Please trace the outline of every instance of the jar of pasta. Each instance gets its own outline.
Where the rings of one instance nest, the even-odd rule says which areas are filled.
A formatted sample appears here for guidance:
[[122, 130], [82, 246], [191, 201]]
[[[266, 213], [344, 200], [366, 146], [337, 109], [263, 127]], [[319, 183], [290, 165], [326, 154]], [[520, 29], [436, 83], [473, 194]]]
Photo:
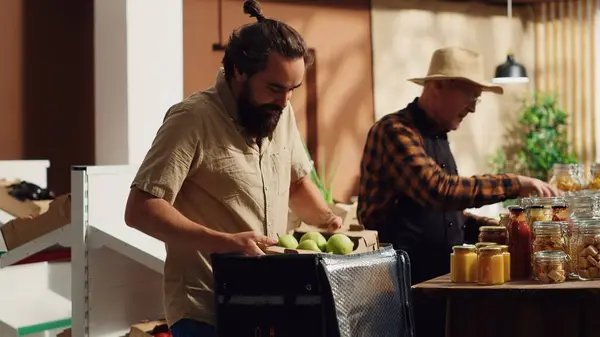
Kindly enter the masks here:
[[577, 255], [577, 263], [576, 263], [578, 275], [582, 278], [587, 279], [593, 279], [600, 278], [600, 218], [591, 218], [587, 219], [576, 219], [578, 231], [575, 249], [573, 252]]
[[458, 246], [454, 246], [451, 255], [450, 271], [451, 277], [451, 281], [455, 283], [473, 283], [477, 282], [477, 278], [478, 268], [477, 270], [478, 258], [475, 245], [460, 245]]
[[480, 232], [478, 238], [478, 242], [493, 242], [499, 245], [505, 245], [508, 243], [507, 232], [506, 228], [502, 226], [482, 226], [479, 228]]
[[550, 180], [550, 184], [554, 186], [559, 190], [565, 192], [576, 192], [582, 190], [584, 186], [586, 186], [584, 175], [584, 165], [580, 164], [554, 164], [552, 170], [553, 175]]
[[591, 165], [590, 178], [590, 180], [587, 188], [593, 190], [600, 190], [600, 163], [595, 163]]
[[537, 221], [548, 221], [552, 219], [551, 210], [549, 209], [545, 209], [544, 206], [540, 205], [531, 205], [526, 208], [527, 218], [527, 222], [531, 224], [532, 224]]
[[533, 275], [534, 279], [544, 283], [563, 283], [566, 279], [566, 270], [568, 258], [568, 255], [561, 251], [539, 251], [534, 254], [534, 273]]
[[501, 248], [498, 246], [487, 246], [479, 249], [478, 266], [478, 284], [483, 285], [499, 285], [504, 283], [504, 259]]
[[562, 251], [568, 254], [568, 244], [565, 235], [567, 224], [566, 222], [552, 221], [538, 221], [533, 224], [532, 252], [535, 253], [541, 251]]
[[510, 259], [509, 246], [507, 245], [498, 245], [501, 249], [502, 254], [503, 258], [504, 272], [504, 280], [505, 282], [510, 281], [510, 273], [511, 275], [510, 266]]

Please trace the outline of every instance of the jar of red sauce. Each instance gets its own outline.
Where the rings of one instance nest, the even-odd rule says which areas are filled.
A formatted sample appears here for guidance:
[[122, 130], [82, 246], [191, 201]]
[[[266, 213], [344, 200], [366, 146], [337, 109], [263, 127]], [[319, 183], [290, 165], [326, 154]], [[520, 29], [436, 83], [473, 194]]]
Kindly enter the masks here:
[[532, 267], [531, 263], [532, 253], [532, 236], [531, 229], [528, 223], [525, 208], [518, 206], [513, 206], [509, 208], [510, 214], [510, 221], [508, 225], [509, 247], [511, 270], [511, 279], [515, 280], [522, 279], [529, 279], [532, 275]]

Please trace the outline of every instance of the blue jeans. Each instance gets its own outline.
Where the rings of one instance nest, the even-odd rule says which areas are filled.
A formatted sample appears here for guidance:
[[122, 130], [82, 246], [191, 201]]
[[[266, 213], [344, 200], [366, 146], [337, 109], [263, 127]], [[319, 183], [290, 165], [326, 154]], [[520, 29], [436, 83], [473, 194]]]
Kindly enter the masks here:
[[173, 337], [217, 337], [216, 331], [215, 327], [206, 323], [199, 322], [191, 319], [183, 319], [176, 322], [171, 328], [171, 333]]

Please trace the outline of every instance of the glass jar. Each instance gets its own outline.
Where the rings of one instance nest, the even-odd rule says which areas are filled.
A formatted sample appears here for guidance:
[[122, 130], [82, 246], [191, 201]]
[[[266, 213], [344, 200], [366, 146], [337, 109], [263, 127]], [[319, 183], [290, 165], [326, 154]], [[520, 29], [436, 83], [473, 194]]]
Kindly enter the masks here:
[[534, 258], [534, 279], [544, 283], [563, 283], [566, 279], [566, 272], [568, 256], [564, 251], [540, 251], [535, 253]]
[[499, 246], [487, 246], [482, 248], [479, 250], [478, 263], [478, 284], [483, 285], [499, 285], [504, 283], [504, 270], [503, 257], [501, 249]]
[[568, 221], [568, 217], [567, 206], [565, 205], [554, 205], [556, 206], [552, 206], [552, 221]]
[[493, 246], [498, 244], [494, 242], [477, 242], [475, 245], [477, 252], [480, 248], [488, 246]]
[[499, 245], [506, 245], [508, 242], [507, 235], [507, 231], [505, 227], [501, 226], [481, 226], [479, 229], [480, 232], [478, 238], [478, 242], [493, 242]]
[[580, 277], [586, 279], [593, 279], [600, 278], [600, 224], [600, 218], [591, 218], [587, 219], [578, 219], [577, 222], [578, 231], [576, 243], [574, 251], [571, 253], [576, 254], [577, 260], [577, 272]]
[[526, 207], [527, 221], [531, 224], [538, 221], [548, 221], [552, 219], [552, 213], [551, 209], [545, 209], [544, 206], [540, 205], [531, 205]]
[[584, 172], [584, 165], [580, 164], [554, 164], [552, 170], [553, 175], [550, 180], [550, 184], [554, 186], [559, 190], [565, 192], [576, 192], [582, 190], [584, 185], [588, 185], [585, 183]]
[[504, 280], [505, 282], [510, 281], [510, 273], [511, 275], [510, 266], [510, 257], [509, 246], [507, 245], [500, 245], [501, 253], [502, 251], [504, 270]]
[[600, 190], [600, 163], [595, 163], [591, 165], [590, 174], [590, 180], [589, 180], [587, 188], [593, 190]]
[[478, 268], [477, 270], [478, 258], [475, 245], [453, 246], [453, 253], [451, 253], [451, 262], [450, 267], [451, 281], [455, 283], [473, 283], [477, 282], [477, 278]]
[[500, 213], [499, 216], [499, 226], [501, 226], [507, 228], [508, 224], [510, 221], [510, 214], [508, 213]]
[[524, 279], [530, 279], [532, 270], [531, 266], [532, 248], [532, 236], [530, 227], [525, 216], [525, 208], [518, 206], [510, 207], [511, 219], [508, 230], [509, 240], [509, 248], [511, 263], [511, 280]]
[[568, 245], [565, 234], [567, 227], [567, 222], [551, 221], [538, 221], [533, 224], [532, 251], [534, 253], [541, 251], [562, 251], [568, 254]]

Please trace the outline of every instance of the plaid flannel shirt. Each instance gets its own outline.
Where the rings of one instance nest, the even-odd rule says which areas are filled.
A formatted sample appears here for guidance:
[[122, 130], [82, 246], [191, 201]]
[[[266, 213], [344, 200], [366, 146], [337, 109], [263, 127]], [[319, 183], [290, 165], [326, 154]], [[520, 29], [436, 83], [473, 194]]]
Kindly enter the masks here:
[[358, 210], [359, 221], [368, 228], [376, 229], [377, 225], [385, 222], [388, 206], [400, 197], [409, 197], [424, 208], [448, 211], [462, 211], [467, 217], [466, 227], [486, 225], [495, 220], [464, 212], [466, 208], [479, 207], [519, 196], [520, 184], [516, 176], [511, 174], [489, 175], [482, 175], [467, 177], [449, 174], [442, 168], [426, 153], [421, 132], [416, 126], [414, 117], [411, 111], [401, 111], [386, 116], [374, 124], [369, 131], [362, 158], [361, 167]]

